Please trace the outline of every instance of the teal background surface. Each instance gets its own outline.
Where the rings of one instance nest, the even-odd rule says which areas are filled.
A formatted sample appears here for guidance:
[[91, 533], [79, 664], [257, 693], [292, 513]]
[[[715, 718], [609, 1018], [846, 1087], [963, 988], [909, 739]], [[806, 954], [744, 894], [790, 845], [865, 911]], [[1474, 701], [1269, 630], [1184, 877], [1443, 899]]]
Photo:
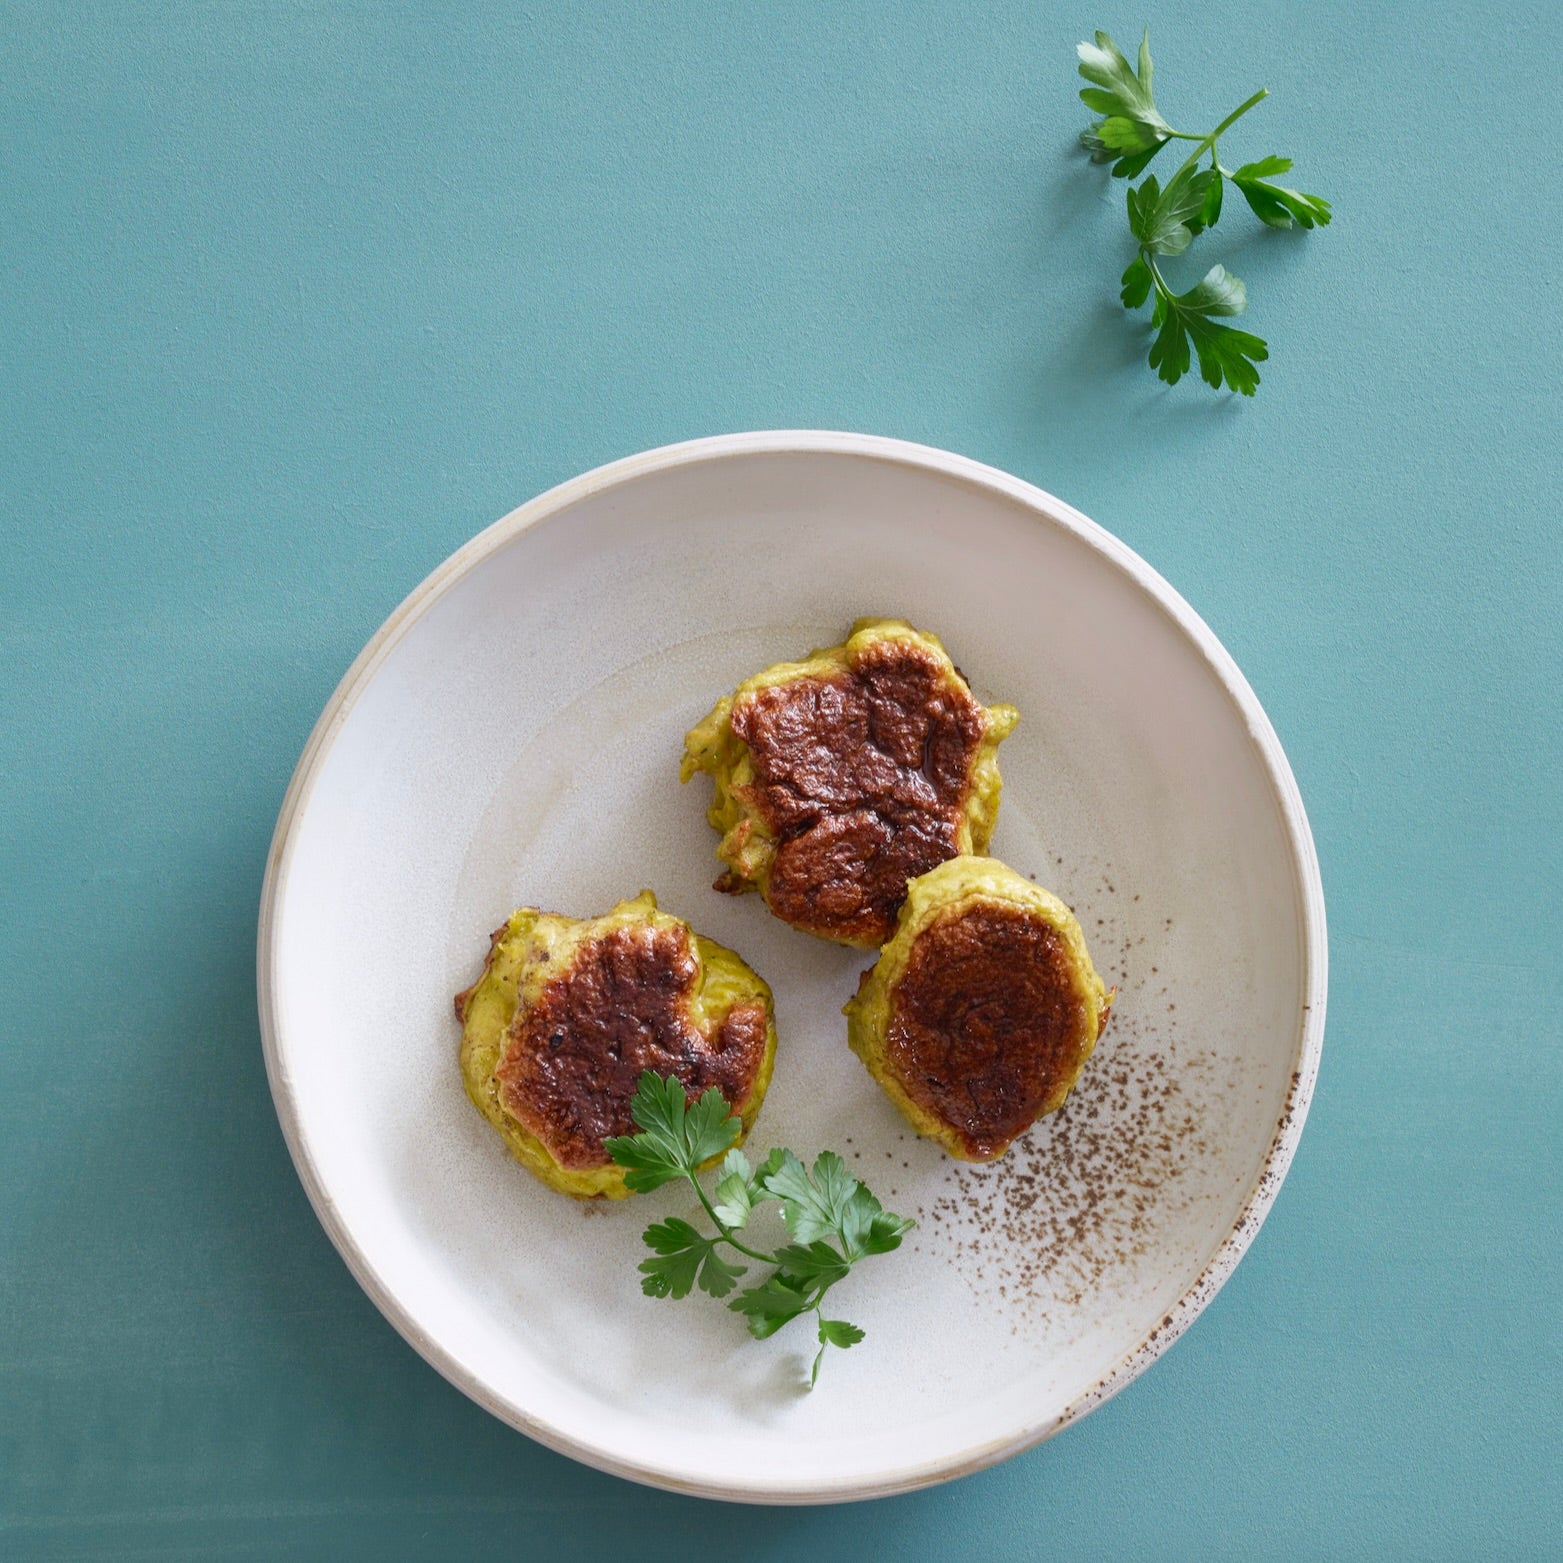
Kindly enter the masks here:
[[[1563, 1549], [1560, 852], [1559, 154], [1548, 118], [1563, 30], [1553, 3], [1394, 6], [1166, 1], [1145, 14], [1021, 3], [135, 4], [4, 3], [0, 22], [0, 1553], [9, 1558], [260, 1557], [1546, 1557]], [[1038, 482], [1128, 540], [1193, 602], [1244, 667], [1286, 743], [1317, 833], [1331, 920], [1332, 987], [1322, 1077], [1292, 1175], [1252, 1252], [1188, 1337], [1125, 1394], [1050, 1444], [952, 1487], [836, 1510], [740, 1510], [639, 1489], [554, 1456], [490, 1419], [422, 1363], [361, 1294], [313, 1218], [289, 1162], [262, 1073], [252, 972], [256, 911], [267, 841], [295, 757], [341, 672], [392, 607], [453, 548], [526, 497], [599, 462], [682, 437], [767, 426], [862, 429], [946, 446]], [[1229, 154], [1289, 153], [1338, 214], [1322, 233], [1271, 234], [1236, 204], [1196, 253], [1242, 274], [1272, 357], [1255, 401], [1156, 383], [1114, 291], [1127, 255], [1120, 194], [1078, 155], [1073, 43], [1099, 25], [1130, 41], [1148, 19], [1168, 117], [1204, 129], [1261, 83], [1274, 94], [1234, 132]]]

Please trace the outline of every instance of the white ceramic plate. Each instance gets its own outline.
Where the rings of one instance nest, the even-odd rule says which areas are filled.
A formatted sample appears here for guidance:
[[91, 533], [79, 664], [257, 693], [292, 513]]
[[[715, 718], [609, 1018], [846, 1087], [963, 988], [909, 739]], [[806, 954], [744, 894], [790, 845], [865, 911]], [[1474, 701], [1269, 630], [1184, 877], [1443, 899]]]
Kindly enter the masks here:
[[[280, 1119], [313, 1207], [362, 1286], [414, 1347], [471, 1397], [535, 1439], [604, 1469], [671, 1489], [759, 1501], [824, 1501], [903, 1491], [983, 1467], [1038, 1442], [1115, 1393], [1174, 1340], [1229, 1275], [1272, 1201], [1300, 1133], [1323, 1038], [1326, 929], [1318, 870], [1302, 805], [1278, 740], [1239, 670], [1194, 612], [1130, 549], [1043, 491], [957, 456], [889, 440], [831, 433], [763, 433], [697, 441], [616, 462], [534, 499], [460, 549], [398, 608], [351, 668], [315, 728], [285, 799], [269, 861], [259, 931], [259, 998], [267, 1065]], [[840, 1009], [868, 958], [792, 932], [753, 898], [716, 895], [707, 780], [677, 784], [682, 733], [752, 670], [835, 641], [863, 614], [900, 615], [941, 635], [982, 699], [1017, 704], [1023, 723], [1001, 752], [1005, 789], [993, 850], [1075, 907], [1105, 979], [1121, 988], [1112, 1023], [1072, 1100], [990, 1167], [961, 1166], [910, 1133], [847, 1047]], [[919, 1221], [903, 1249], [866, 1265], [832, 1294], [868, 1339], [829, 1357], [817, 1391], [803, 1391], [812, 1343], [801, 1323], [760, 1344], [713, 1300], [650, 1301], [636, 1284], [642, 1226], [692, 1203], [672, 1189], [626, 1202], [580, 1204], [549, 1191], [514, 1164], [462, 1094], [451, 996], [478, 972], [489, 932], [519, 903], [590, 915], [646, 885], [675, 913], [741, 953], [774, 985], [780, 1038], [775, 1080], [750, 1144], [840, 1149], [885, 1203]]]

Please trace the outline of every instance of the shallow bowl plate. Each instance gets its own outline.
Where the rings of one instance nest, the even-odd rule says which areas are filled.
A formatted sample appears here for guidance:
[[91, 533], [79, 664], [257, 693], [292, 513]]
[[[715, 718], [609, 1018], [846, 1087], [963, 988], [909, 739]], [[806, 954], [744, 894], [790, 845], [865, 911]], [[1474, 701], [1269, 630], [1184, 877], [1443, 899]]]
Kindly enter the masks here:
[[[266, 1059], [280, 1120], [313, 1206], [356, 1278], [412, 1345], [465, 1393], [531, 1437], [601, 1468], [671, 1489], [763, 1502], [825, 1501], [908, 1490], [985, 1466], [1038, 1442], [1119, 1390], [1177, 1337], [1228, 1276], [1272, 1202], [1301, 1130], [1322, 1041], [1325, 983], [1324, 903], [1303, 805], [1275, 734], [1238, 668], [1190, 607], [1132, 551], [1066, 505], [1017, 479], [943, 452], [874, 437], [768, 432], [698, 441], [615, 462], [534, 499], [457, 551], [397, 609], [350, 669], [311, 736], [281, 810], [262, 895], [258, 989]], [[846, 1046], [841, 1010], [868, 958], [792, 932], [755, 899], [713, 894], [715, 838], [704, 819], [709, 783], [677, 784], [682, 733], [751, 671], [839, 640], [857, 615], [898, 615], [941, 635], [981, 699], [1018, 705], [1023, 723], [1000, 753], [1006, 789], [992, 851], [1072, 904], [1119, 1002], [1073, 1099], [990, 1167], [962, 1166], [911, 1134]], [[817, 1391], [804, 1390], [813, 1342], [802, 1322], [759, 1344], [710, 1298], [653, 1302], [636, 1285], [641, 1228], [692, 1203], [672, 1188], [628, 1202], [574, 1203], [519, 1169], [462, 1093], [451, 997], [478, 973], [489, 934], [517, 904], [590, 915], [645, 886], [699, 929], [742, 953], [774, 986], [780, 1039], [775, 1080], [751, 1145], [840, 1150], [887, 1205], [918, 1220], [903, 1250], [865, 1266], [832, 1294], [868, 1339], [830, 1356]]]

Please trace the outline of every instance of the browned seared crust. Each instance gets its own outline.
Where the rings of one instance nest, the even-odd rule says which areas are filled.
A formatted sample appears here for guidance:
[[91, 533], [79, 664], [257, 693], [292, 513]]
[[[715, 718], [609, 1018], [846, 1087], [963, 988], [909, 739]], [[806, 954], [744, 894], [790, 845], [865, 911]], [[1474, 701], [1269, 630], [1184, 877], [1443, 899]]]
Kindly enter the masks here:
[[742, 793], [779, 841], [766, 895], [773, 912], [799, 927], [859, 943], [878, 945], [890, 937], [908, 881], [958, 853], [957, 836], [974, 756], [985, 731], [985, 710], [961, 681], [955, 684], [933, 656], [913, 643], [891, 640], [867, 651], [848, 671], [828, 678], [800, 678], [758, 689], [733, 704], [731, 729], [747, 745], [757, 777]]
[[510, 1029], [495, 1077], [504, 1108], [543, 1144], [560, 1167], [578, 1169], [608, 1165], [604, 1137], [635, 1132], [628, 1105], [642, 1070], [679, 1077], [691, 1098], [715, 1086], [731, 1105], [745, 1101], [752, 1091], [766, 1050], [766, 1006], [758, 1001], [736, 1005], [709, 1034], [690, 1019], [690, 1005], [700, 969], [691, 938], [683, 927], [632, 926], [615, 929], [583, 945], [569, 969], [546, 984], [536, 1002], [519, 1012]]
[[998, 1155], [1042, 1113], [1060, 1104], [1095, 1039], [1065, 941], [1053, 926], [1017, 907], [980, 903], [944, 916], [918, 936], [904, 974], [893, 990], [885, 1056], [909, 1098], [952, 1129], [968, 1158], [983, 1161]]

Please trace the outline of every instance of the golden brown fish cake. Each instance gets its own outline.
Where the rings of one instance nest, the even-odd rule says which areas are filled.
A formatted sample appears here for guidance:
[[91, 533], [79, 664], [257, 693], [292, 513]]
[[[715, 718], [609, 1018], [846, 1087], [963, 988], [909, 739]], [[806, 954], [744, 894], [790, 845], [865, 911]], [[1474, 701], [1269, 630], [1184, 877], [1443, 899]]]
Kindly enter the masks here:
[[481, 977], [454, 1001], [463, 1026], [460, 1063], [469, 1096], [520, 1162], [553, 1188], [580, 1197], [625, 1197], [623, 1174], [602, 1147], [606, 1137], [636, 1132], [628, 1107], [643, 1069], [678, 1078], [691, 1098], [715, 1087], [739, 1116], [746, 1135], [758, 1112], [770, 1079], [776, 1041], [771, 990], [735, 953], [693, 932], [686, 922], [658, 910], [654, 894], [645, 891], [600, 917], [579, 920], [522, 907], [494, 934]]
[[1060, 1107], [1074, 1086], [1106, 1023], [1112, 999], [1092, 965], [1078, 921], [1062, 901], [993, 858], [963, 857], [946, 862], [912, 883], [894, 935], [846, 1008], [850, 1045], [912, 1125], [961, 1160], [994, 1160], [1041, 1116]]
[[860, 619], [844, 643], [759, 672], [726, 697], [687, 735], [682, 780], [707, 771], [716, 785], [707, 817], [723, 837], [716, 854], [729, 867], [715, 887], [735, 893], [757, 888], [776, 916], [807, 933], [857, 947], [876, 948], [890, 937], [908, 881], [960, 853], [985, 851], [996, 818], [1001, 784], [995, 750], [1019, 720], [1011, 706], [983, 707], [936, 637], [895, 619]]

